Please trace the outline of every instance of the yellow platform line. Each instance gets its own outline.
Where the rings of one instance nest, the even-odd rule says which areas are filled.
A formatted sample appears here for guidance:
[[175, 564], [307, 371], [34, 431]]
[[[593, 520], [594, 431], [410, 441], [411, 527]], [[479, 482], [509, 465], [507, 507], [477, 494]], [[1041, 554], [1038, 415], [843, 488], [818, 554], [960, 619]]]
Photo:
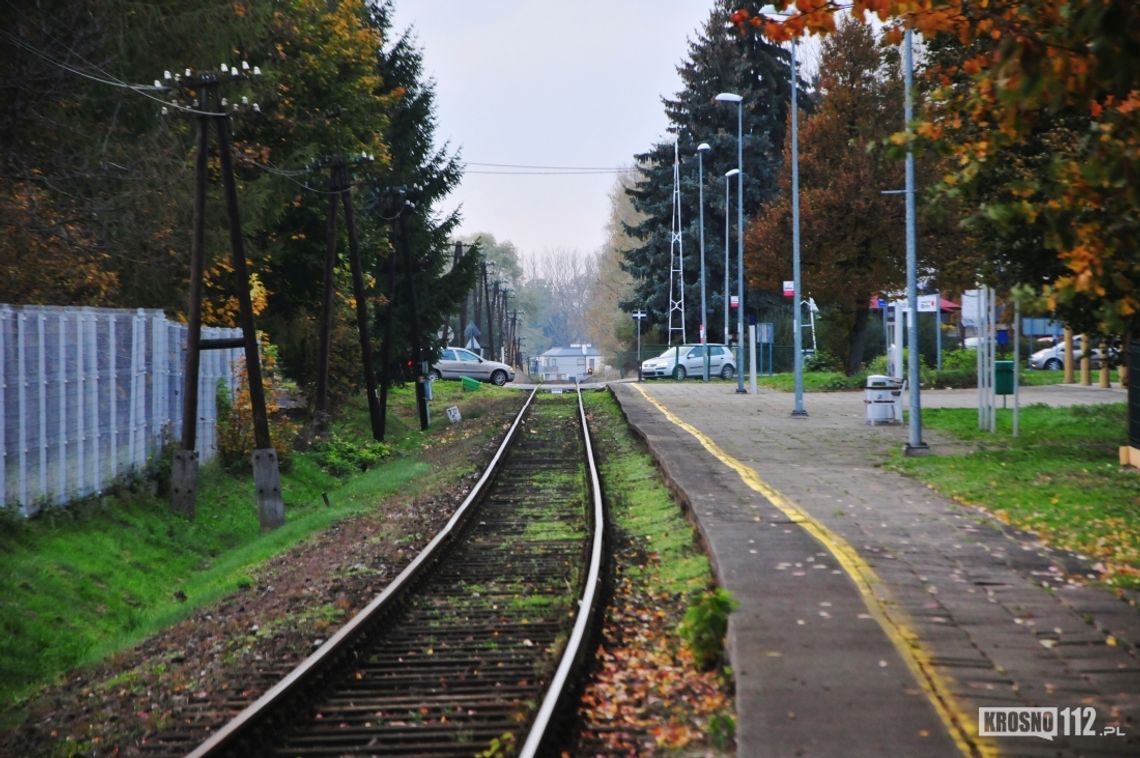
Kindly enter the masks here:
[[672, 423], [690, 434], [714, 457], [738, 473], [746, 486], [763, 496], [789, 519], [799, 525], [827, 549], [854, 583], [870, 614], [884, 631], [927, 697], [958, 748], [964, 755], [988, 758], [999, 755], [996, 746], [978, 735], [975, 718], [962, 710], [944, 678], [937, 671], [916, 633], [911, 628], [905, 613], [900, 608], [889, 612], [879, 594], [888, 594], [885, 585], [871, 566], [862, 559], [852, 545], [760, 478], [755, 471], [727, 453], [701, 431], [678, 417], [660, 402], [652, 397], [638, 384], [635, 388]]

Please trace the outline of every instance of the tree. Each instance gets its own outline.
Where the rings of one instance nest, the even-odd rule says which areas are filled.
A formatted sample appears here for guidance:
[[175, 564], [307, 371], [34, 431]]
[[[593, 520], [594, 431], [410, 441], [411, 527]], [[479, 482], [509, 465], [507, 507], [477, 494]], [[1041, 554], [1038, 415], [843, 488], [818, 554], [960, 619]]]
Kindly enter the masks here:
[[153, 98], [130, 88], [130, 83], [150, 83], [168, 69], [232, 59], [233, 50], [249, 51], [265, 36], [270, 9], [208, 0], [188, 0], [173, 7], [114, 0], [98, 3], [75, 3], [58, 0], [8, 2], [0, 39], [0, 173], [7, 179], [0, 197], [0, 226], [19, 232], [0, 236], [0, 266], [19, 269], [19, 274], [0, 278], [0, 301], [167, 307], [185, 300], [186, 250], [189, 236], [193, 162], [185, 160], [191, 146], [189, 123], [180, 118], [163, 119]]
[[[729, 0], [717, 0], [697, 38], [690, 42], [688, 57], [678, 68], [684, 88], [671, 99], [664, 100], [670, 133], [678, 140], [681, 158], [682, 235], [685, 254], [686, 322], [693, 325], [705, 320], [710, 324], [709, 334], [717, 334], [724, 301], [723, 262], [725, 212], [735, 227], [735, 183], [730, 208], [724, 208], [724, 173], [737, 165], [737, 108], [714, 101], [719, 92], [731, 92], [743, 96], [744, 201], [749, 209], [773, 194], [790, 98], [790, 62], [787, 51], [756, 36], [740, 35], [727, 24], [735, 4]], [[642, 220], [626, 229], [638, 243], [627, 251], [623, 267], [634, 279], [634, 294], [620, 303], [628, 313], [638, 307], [649, 313], [647, 321], [664, 329], [668, 319], [672, 221], [674, 144], [670, 141], [656, 145], [636, 158], [641, 178], [628, 192]], [[699, 313], [699, 226], [696, 146], [706, 141], [712, 149], [703, 157], [704, 177], [707, 304], [712, 314], [703, 319]], [[801, 100], [808, 109], [811, 103], [805, 91]]]
[[556, 250], [545, 256], [531, 256], [524, 261], [525, 276], [524, 285], [526, 292], [524, 302], [533, 304], [532, 321], [540, 332], [531, 343], [531, 353], [537, 353], [551, 346], [567, 347], [571, 344], [589, 340], [586, 324], [586, 305], [589, 292], [598, 274], [596, 257], [565, 250]]
[[606, 355], [618, 361], [619, 367], [636, 369], [636, 355], [632, 353], [636, 341], [635, 324], [628, 314], [621, 311], [620, 302], [628, 299], [633, 295], [633, 278], [621, 267], [625, 254], [636, 243], [625, 230], [642, 220], [633, 206], [628, 190], [632, 184], [629, 175], [621, 173], [616, 180], [610, 194], [610, 216], [606, 229], [606, 237], [597, 259], [597, 278], [589, 290], [586, 312], [586, 330], [594, 344]]
[[[410, 28], [373, 54], [382, 92], [389, 103], [388, 122], [382, 136], [390, 149], [391, 161], [370, 185], [372, 223], [388, 229], [388, 244], [376, 282], [385, 299], [384, 355], [389, 356], [380, 370], [388, 383], [404, 378], [403, 365], [412, 353], [414, 337], [409, 318], [412, 293], [405, 284], [412, 281], [423, 359], [429, 362], [439, 355], [443, 330], [474, 285], [482, 257], [474, 250], [455, 260], [451, 236], [460, 221], [457, 211], [438, 217], [433, 207], [461, 181], [461, 166], [458, 154], [451, 153], [449, 145], [435, 145], [434, 83], [424, 75], [422, 55]], [[392, 31], [392, 0], [386, 0], [371, 6], [371, 24], [385, 38]]]
[[[1044, 249], [1063, 266], [1063, 273], [1047, 282], [1025, 281], [1024, 287], [1040, 293], [1060, 317], [1078, 329], [1136, 331], [1140, 324], [1140, 267], [1136, 241], [1140, 235], [1140, 152], [1136, 148], [1140, 133], [1140, 5], [1106, 0], [993, 0], [987, 3], [966, 3], [959, 0], [855, 0], [849, 11], [861, 20], [868, 10], [887, 22], [886, 35], [897, 42], [908, 27], [931, 39], [955, 37], [965, 45], [987, 37], [996, 43], [971, 47], [969, 56], [946, 68], [930, 96], [932, 103], [926, 119], [914, 125], [914, 135], [954, 155], [954, 166], [941, 181], [948, 188], [970, 184], [982, 176], [992, 181], [1006, 180], [1004, 196], [974, 212], [1011, 222], [1041, 226]], [[1062, 148], [1035, 170], [1014, 171], [1003, 178], [983, 169], [1004, 158], [1009, 147], [1022, 148], [1040, 131], [1042, 121], [1073, 113], [1088, 113], [1088, 127], [1068, 134]], [[848, 11], [833, 1], [797, 2], [797, 12], [783, 22], [741, 9], [733, 17], [737, 24], [778, 42], [808, 32], [831, 32], [835, 27], [835, 14]], [[1026, 261], [1040, 253], [1023, 250]]]
[[[802, 125], [799, 142], [801, 262], [804, 297], [811, 296], [822, 306], [830, 306], [842, 327], [842, 338], [833, 349], [849, 374], [860, 369], [869, 322], [869, 301], [875, 293], [901, 289], [905, 282], [904, 208], [899, 196], [881, 193], [903, 185], [902, 166], [876, 147], [901, 123], [901, 94], [896, 56], [876, 45], [869, 28], [853, 23], [842, 24], [822, 45], [817, 111]], [[746, 256], [755, 286], [775, 289], [791, 277], [791, 140], [786, 141], [779, 196], [760, 209], [746, 236]]]

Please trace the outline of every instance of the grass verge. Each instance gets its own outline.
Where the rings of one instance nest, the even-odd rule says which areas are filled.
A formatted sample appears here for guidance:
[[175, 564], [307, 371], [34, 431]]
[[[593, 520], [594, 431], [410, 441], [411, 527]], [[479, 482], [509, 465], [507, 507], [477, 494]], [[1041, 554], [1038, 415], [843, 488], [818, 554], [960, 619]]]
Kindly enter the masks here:
[[[370, 469], [341, 479], [325, 471], [317, 464], [317, 450], [294, 454], [292, 470], [281, 474], [287, 524], [271, 532], [260, 532], [250, 476], [230, 476], [216, 466], [204, 466], [200, 472], [196, 519], [189, 521], [170, 512], [166, 501], [147, 486], [127, 488], [99, 499], [47, 511], [41, 518], [26, 521], [0, 510], [0, 710], [6, 710], [32, 690], [71, 669], [122, 650], [236, 590], [250, 585], [259, 564], [343, 519], [381, 509], [391, 498], [412, 496], [471, 473], [475, 467], [462, 456], [432, 455], [430, 449], [466, 433], [491, 437], [501, 428], [497, 416], [489, 424], [477, 421], [514, 391], [489, 387], [463, 394], [458, 383], [443, 382], [435, 384], [434, 425], [425, 432], [419, 431], [412, 388], [395, 389], [390, 397], [388, 435], [395, 452]], [[369, 438], [367, 412], [362, 403], [351, 408], [334, 430], [341, 437], [365, 443]], [[447, 423], [442, 408], [457, 404], [468, 423], [453, 427]]]
[[1096, 559], [1102, 582], [1110, 586], [1140, 588], [1140, 473], [1118, 466], [1118, 447], [1126, 436], [1124, 404], [1113, 404], [1060, 408], [1037, 405], [1021, 408], [1020, 437], [1011, 436], [1012, 410], [998, 411], [996, 434], [977, 429], [977, 412], [972, 409], [924, 409], [922, 416], [924, 426], [976, 443], [976, 451], [961, 456], [897, 457], [890, 465], [921, 480], [962, 503], [984, 508], [1005, 523], [1035, 533], [1046, 542]]
[[586, 724], [577, 754], [642, 754], [647, 751], [681, 755], [713, 755], [731, 751], [735, 728], [730, 673], [723, 664], [720, 619], [706, 615], [695, 621], [718, 635], [712, 668], [704, 670], [678, 630], [688, 610], [702, 603], [713, 583], [710, 564], [698, 544], [694, 530], [664, 484], [654, 461], [629, 429], [614, 398], [608, 393], [589, 393], [585, 396], [603, 487], [614, 524], [615, 565], [614, 592], [607, 615], [597, 669], [584, 694], [580, 711]]

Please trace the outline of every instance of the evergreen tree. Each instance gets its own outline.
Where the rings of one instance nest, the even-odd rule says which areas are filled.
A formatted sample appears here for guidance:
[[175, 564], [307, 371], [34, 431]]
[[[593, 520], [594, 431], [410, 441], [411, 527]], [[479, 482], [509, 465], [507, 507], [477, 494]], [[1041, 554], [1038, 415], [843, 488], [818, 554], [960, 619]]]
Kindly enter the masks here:
[[[434, 82], [424, 78], [422, 54], [415, 41], [413, 29], [407, 29], [377, 53], [376, 66], [385, 96], [392, 102], [383, 136], [390, 152], [390, 163], [370, 188], [372, 221], [387, 230], [388, 243], [381, 257], [377, 282], [391, 316], [389, 328], [385, 329], [386, 312], [379, 314], [381, 339], [387, 334], [390, 342], [382, 352], [388, 363], [378, 368], [389, 383], [408, 375], [402, 371], [413, 350], [409, 318], [410, 294], [406, 286], [409, 270], [414, 282], [419, 335], [429, 361], [438, 356], [443, 331], [474, 286], [481, 258], [477, 248], [465, 248], [465, 254], [456, 262], [451, 237], [460, 220], [457, 210], [439, 218], [433, 207], [455, 187], [462, 177], [458, 153], [451, 153], [449, 145], [435, 146]], [[392, 31], [393, 4], [387, 0], [371, 7], [372, 23], [386, 39]], [[407, 260], [401, 246], [407, 245]]]
[[[697, 38], [690, 41], [688, 57], [678, 68], [684, 88], [671, 99], [662, 100], [670, 123], [668, 131], [676, 137], [681, 157], [680, 182], [687, 338], [696, 341], [700, 321], [698, 172], [696, 147], [704, 141], [712, 149], [703, 155], [706, 302], [711, 314], [706, 319], [708, 340], [716, 342], [723, 332], [725, 224], [726, 210], [732, 227], [730, 253], [730, 291], [736, 291], [736, 180], [732, 180], [730, 207], [725, 209], [725, 172], [737, 167], [737, 105], [715, 101], [717, 93], [730, 92], [743, 96], [744, 209], [747, 215], [774, 192], [790, 97], [790, 59], [787, 51], [754, 35], [743, 35], [730, 24], [730, 14], [742, 4], [736, 0], [717, 0]], [[626, 228], [638, 244], [627, 252], [624, 267], [634, 278], [634, 294], [620, 305], [629, 312], [639, 307], [647, 312], [646, 335], [657, 327], [664, 342], [668, 323], [673, 195], [674, 144], [665, 141], [636, 156], [641, 178], [629, 192], [643, 220]], [[800, 102], [805, 109], [811, 105], [801, 82]]]

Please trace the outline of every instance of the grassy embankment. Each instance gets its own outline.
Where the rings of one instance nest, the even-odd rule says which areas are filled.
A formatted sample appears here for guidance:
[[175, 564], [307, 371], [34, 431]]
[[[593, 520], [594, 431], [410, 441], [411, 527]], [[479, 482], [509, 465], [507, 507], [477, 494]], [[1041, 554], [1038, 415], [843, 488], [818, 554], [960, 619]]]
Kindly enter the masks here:
[[1021, 408], [1020, 435], [1012, 438], [1012, 410], [998, 410], [996, 434], [979, 431], [975, 409], [925, 409], [922, 414], [923, 426], [975, 443], [978, 449], [966, 455], [899, 458], [891, 465], [961, 502], [982, 507], [1002, 521], [1035, 533], [1048, 543], [1095, 558], [1104, 583], [1110, 586], [1140, 587], [1140, 472], [1118, 465], [1118, 449], [1126, 435], [1123, 403], [1059, 408], [1036, 405]]
[[[201, 468], [196, 517], [191, 521], [171, 513], [166, 499], [145, 482], [125, 485], [109, 496], [50, 510], [29, 522], [0, 509], [0, 711], [21, 696], [73, 667], [99, 659], [127, 647], [239, 588], [248, 587], [258, 564], [346, 517], [381, 509], [389, 498], [413, 496], [457, 479], [475, 469], [461, 455], [433, 465], [423, 459], [422, 448], [451, 434], [442, 408], [458, 404], [466, 422], [474, 422], [494, 399], [512, 391], [488, 387], [474, 393], [462, 393], [457, 382], [437, 382], [433, 426], [426, 432], [419, 431], [411, 387], [395, 390], [390, 398], [387, 428], [391, 454], [372, 468], [341, 479], [320, 467], [320, 450], [293, 453], [291, 469], [281, 475], [287, 518], [284, 527], [265, 533], [260, 532], [250, 474], [231, 476], [214, 463]], [[370, 439], [367, 414], [359, 403], [332, 430], [348, 442], [347, 450]], [[498, 431], [498, 424], [484, 424], [478, 434], [489, 437]]]

